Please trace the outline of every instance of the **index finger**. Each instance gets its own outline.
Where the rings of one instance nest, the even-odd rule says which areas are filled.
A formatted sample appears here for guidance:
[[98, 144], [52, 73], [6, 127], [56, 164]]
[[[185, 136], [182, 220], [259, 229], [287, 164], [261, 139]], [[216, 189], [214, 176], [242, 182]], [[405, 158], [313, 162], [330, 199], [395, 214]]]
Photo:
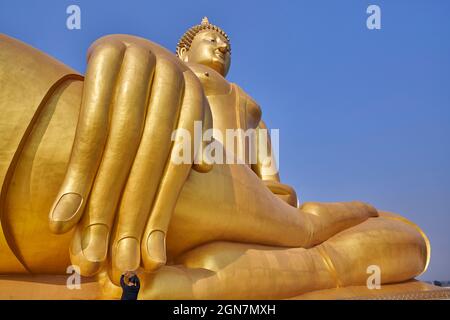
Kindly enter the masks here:
[[64, 180], [55, 201], [49, 214], [49, 225], [52, 232], [57, 233], [64, 233], [68, 231], [79, 221], [99, 165], [108, 133], [110, 107], [114, 88], [126, 47], [121, 42], [107, 42], [94, 47], [89, 57], [88, 66], [84, 84], [81, 109], [73, 147]]

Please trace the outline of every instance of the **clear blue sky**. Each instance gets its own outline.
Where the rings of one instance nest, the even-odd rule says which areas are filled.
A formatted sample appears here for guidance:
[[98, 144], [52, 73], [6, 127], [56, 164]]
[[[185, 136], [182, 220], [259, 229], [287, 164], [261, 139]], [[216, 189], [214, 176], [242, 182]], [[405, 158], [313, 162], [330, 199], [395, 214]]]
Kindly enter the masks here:
[[[143, 36], [172, 49], [186, 28], [198, 23], [206, 15], [230, 35], [233, 49], [232, 64], [228, 78], [242, 87], [258, 101], [263, 109], [263, 116], [270, 128], [281, 128], [280, 165], [282, 179], [296, 188], [301, 200], [333, 201], [364, 200], [379, 208], [399, 213], [419, 224], [432, 240], [432, 264], [422, 280], [450, 280], [450, 147], [450, 0], [400, 0], [392, 1], [370, 0], [250, 1], [246, 0], [232, 1], [74, 1], [58, 0], [46, 1], [0, 0], [0, 31], [37, 47], [79, 71], [84, 73], [86, 50], [95, 39], [105, 34], [125, 33]], [[382, 30], [371, 31], [366, 28], [366, 9], [370, 3], [380, 5], [382, 12]], [[66, 28], [66, 7], [71, 4], [80, 5], [82, 12], [82, 29], [71, 31]]]

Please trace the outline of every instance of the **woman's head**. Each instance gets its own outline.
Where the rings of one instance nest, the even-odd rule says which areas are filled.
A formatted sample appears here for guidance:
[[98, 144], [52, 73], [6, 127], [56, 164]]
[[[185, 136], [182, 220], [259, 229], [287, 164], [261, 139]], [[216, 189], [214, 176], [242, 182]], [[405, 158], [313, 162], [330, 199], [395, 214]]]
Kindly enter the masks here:
[[124, 276], [125, 284], [130, 285], [128, 286], [136, 285], [137, 280], [136, 273], [132, 271], [128, 271], [124, 273]]

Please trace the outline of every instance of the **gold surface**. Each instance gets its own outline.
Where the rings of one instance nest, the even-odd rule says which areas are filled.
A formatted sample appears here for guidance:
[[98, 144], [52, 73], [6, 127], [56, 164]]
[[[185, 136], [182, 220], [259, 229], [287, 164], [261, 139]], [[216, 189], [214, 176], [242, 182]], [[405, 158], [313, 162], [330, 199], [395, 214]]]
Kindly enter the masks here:
[[7, 276], [0, 276], [0, 300], [56, 300], [89, 300], [102, 298], [102, 288], [97, 280], [92, 278], [83, 278], [79, 289], [69, 289], [66, 284], [67, 282], [67, 276], [63, 275], [11, 275]]
[[[91, 278], [83, 278], [79, 289], [69, 289], [66, 285], [67, 277], [60, 275], [18, 275], [14, 276], [0, 276], [0, 300], [72, 300], [105, 299], [103, 292], [104, 289], [99, 281]], [[444, 288], [438, 287], [425, 283], [414, 280], [397, 284], [390, 284], [384, 285], [378, 290], [370, 290], [365, 286], [354, 286], [316, 291], [289, 298], [289, 300], [345, 300], [349, 299], [368, 300], [409, 300], [450, 299], [450, 288]]]
[[[41, 52], [5, 35], [0, 36], [0, 135], [0, 181], [2, 185], [0, 201], [0, 273], [4, 275], [19, 274], [64, 274], [68, 264], [78, 265], [83, 276], [95, 277], [102, 289], [99, 297], [120, 297], [119, 278], [123, 271], [138, 270], [142, 283], [140, 299], [251, 299], [282, 299], [322, 289], [365, 285], [368, 276], [366, 272], [368, 265], [379, 265], [382, 283], [396, 283], [412, 279], [425, 271], [430, 255], [429, 241], [419, 228], [401, 216], [378, 211], [370, 205], [361, 202], [333, 203], [305, 203], [298, 207], [295, 190], [280, 182], [278, 174], [268, 171], [264, 164], [274, 160], [271, 154], [264, 158], [260, 151], [256, 164], [211, 164], [199, 156], [198, 144], [192, 142], [191, 159], [202, 159], [200, 163], [176, 164], [171, 160], [184, 142], [178, 132], [172, 141], [172, 131], [182, 128], [193, 134], [195, 121], [203, 121], [203, 129], [265, 129], [260, 106], [241, 88], [225, 79], [231, 63], [229, 38], [221, 29], [204, 19], [202, 24], [189, 30], [178, 45], [177, 56], [151, 41], [128, 35], [109, 35], [98, 40], [89, 48], [87, 73], [84, 77]], [[246, 149], [246, 141], [238, 140], [237, 149]], [[216, 143], [227, 145], [215, 133]]]
[[344, 299], [373, 300], [421, 300], [450, 299], [450, 288], [443, 288], [422, 282], [416, 281], [413, 280], [397, 284], [382, 285], [380, 289], [369, 289], [365, 286], [350, 286], [350, 287], [322, 290], [304, 294], [289, 299], [293, 300], [340, 300]]

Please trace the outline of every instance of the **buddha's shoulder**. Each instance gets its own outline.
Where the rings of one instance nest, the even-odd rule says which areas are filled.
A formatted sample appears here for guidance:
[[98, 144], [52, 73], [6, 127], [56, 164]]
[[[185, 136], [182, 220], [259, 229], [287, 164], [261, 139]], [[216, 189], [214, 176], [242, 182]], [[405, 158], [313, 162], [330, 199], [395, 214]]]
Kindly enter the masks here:
[[224, 77], [213, 69], [202, 65], [196, 64], [192, 64], [186, 63], [189, 67], [194, 73], [200, 81], [203, 87], [206, 96], [219, 95], [227, 94], [231, 92], [232, 87], [231, 83], [227, 81]]

